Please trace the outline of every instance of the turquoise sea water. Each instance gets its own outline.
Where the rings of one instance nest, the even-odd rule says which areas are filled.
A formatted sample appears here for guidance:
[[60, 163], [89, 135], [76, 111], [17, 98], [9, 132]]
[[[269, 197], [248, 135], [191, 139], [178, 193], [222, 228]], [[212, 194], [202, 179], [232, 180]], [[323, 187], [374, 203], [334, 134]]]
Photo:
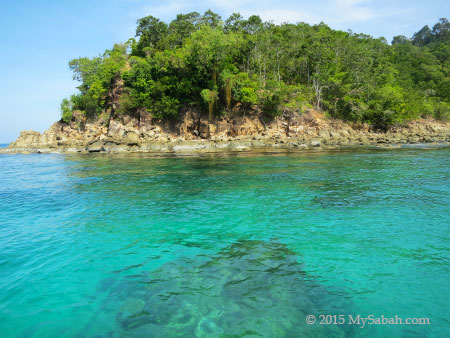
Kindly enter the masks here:
[[[404, 150], [262, 155], [228, 155], [185, 157], [153, 157], [146, 155], [97, 155], [93, 156], [41, 155], [0, 155], [0, 337], [367, 337], [447, 337], [450, 332], [450, 266], [450, 149], [426, 150]], [[348, 325], [348, 315], [429, 318], [431, 325]], [[345, 315], [345, 325], [319, 325], [321, 315]], [[316, 325], [306, 325], [306, 315], [317, 316]]]

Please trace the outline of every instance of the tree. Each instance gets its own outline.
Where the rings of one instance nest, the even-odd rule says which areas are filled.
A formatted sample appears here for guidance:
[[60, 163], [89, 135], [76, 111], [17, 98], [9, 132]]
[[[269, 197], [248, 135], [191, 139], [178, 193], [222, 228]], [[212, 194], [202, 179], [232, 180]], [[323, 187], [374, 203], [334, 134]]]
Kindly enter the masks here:
[[72, 107], [72, 103], [66, 98], [64, 98], [61, 103], [60, 108], [61, 114], [61, 118], [64, 122], [68, 123], [72, 120], [73, 112]]
[[209, 10], [202, 15], [196, 12], [179, 14], [169, 25], [150, 15], [137, 21], [136, 40], [132, 38], [125, 44], [118, 44], [98, 57], [73, 59], [69, 64], [74, 73], [74, 79], [80, 81], [79, 94], [64, 102], [61, 108], [65, 120], [70, 120], [70, 111], [81, 110], [90, 118], [97, 118], [100, 114], [114, 116], [116, 109], [121, 114], [140, 116], [140, 112], [147, 111], [157, 118], [176, 118], [181, 107], [194, 107], [207, 110], [210, 119], [218, 111], [257, 111], [270, 116], [287, 115], [308, 105], [341, 119], [370, 123], [381, 128], [421, 116], [447, 117], [450, 104], [450, 23], [442, 17], [432, 28], [425, 26], [410, 38], [400, 35], [393, 38], [391, 46], [384, 38], [376, 39], [368, 35], [334, 30], [323, 23], [311, 26], [305, 23], [277, 25], [254, 15], [245, 20], [239, 13], [234, 13], [223, 23], [219, 15]]
[[428, 25], [427, 25], [413, 35], [412, 41], [414, 45], [419, 46], [424, 46], [432, 42], [434, 38], [434, 37], [431, 30]]
[[199, 26], [201, 17], [198, 12], [192, 12], [185, 14], [178, 14], [175, 20], [174, 20], [169, 24], [168, 31], [169, 46], [172, 48], [182, 45], [185, 39], [189, 37]]
[[82, 58], [74, 59], [69, 62], [69, 67], [73, 70], [75, 79], [82, 83], [78, 88], [82, 94], [82, 98], [78, 100], [79, 104], [79, 109], [83, 110], [88, 116], [93, 117], [109, 104], [107, 96], [109, 90], [120, 80], [121, 74], [124, 70], [126, 65], [128, 44], [115, 44], [112, 50], [106, 50], [102, 57], [96, 57], [91, 59], [87, 58]]
[[410, 43], [410, 40], [406, 37], [404, 35], [400, 35], [398, 36], [394, 36], [392, 41], [392, 45], [399, 44], [405, 44]]
[[199, 21], [200, 25], [205, 25], [210, 27], [214, 29], [214, 28], [218, 28], [221, 23], [221, 19], [220, 15], [217, 14], [208, 9], [200, 19]]
[[139, 37], [139, 40], [132, 52], [132, 55], [140, 56], [144, 56], [152, 50], [158, 47], [163, 47], [158, 45], [163, 39], [166, 35], [168, 30], [168, 26], [163, 22], [156, 18], [152, 16], [148, 16], [137, 20], [136, 37]]
[[243, 29], [245, 22], [243, 18], [240, 13], [233, 13], [230, 17], [226, 19], [224, 26], [224, 30], [226, 33], [231, 32], [237, 32]]
[[212, 120], [212, 116], [214, 108], [214, 105], [217, 100], [218, 97], [217, 92], [216, 90], [205, 89], [201, 91], [201, 95], [205, 103], [206, 102], [208, 104], [208, 108], [209, 120]]
[[445, 41], [449, 39], [450, 37], [450, 22], [445, 18], [440, 18], [438, 23], [437, 23], [433, 26], [432, 33], [436, 39], [436, 40], [441, 41]]

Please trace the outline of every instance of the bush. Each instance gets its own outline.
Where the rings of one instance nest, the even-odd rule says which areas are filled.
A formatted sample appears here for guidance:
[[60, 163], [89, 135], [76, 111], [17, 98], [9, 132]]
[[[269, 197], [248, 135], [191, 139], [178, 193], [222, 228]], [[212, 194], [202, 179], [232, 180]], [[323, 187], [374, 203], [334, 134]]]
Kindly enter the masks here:
[[450, 104], [446, 102], [438, 102], [435, 106], [434, 117], [439, 120], [444, 121], [450, 121]]
[[396, 123], [397, 119], [396, 114], [397, 116], [396, 112], [389, 110], [387, 110], [382, 112], [380, 111], [376, 111], [372, 116], [372, 124], [375, 129], [378, 129], [386, 131], [389, 127], [390, 126]]
[[256, 80], [256, 76], [250, 78], [248, 73], [240, 72], [242, 73], [237, 74], [235, 78], [235, 85], [233, 89], [234, 98], [238, 101], [242, 102], [246, 109], [253, 105], [258, 103], [258, 99], [257, 92], [259, 88], [258, 80]]
[[123, 115], [130, 114], [135, 108], [132, 103], [132, 101], [129, 94], [127, 93], [125, 93], [121, 95], [119, 102], [119, 104], [116, 110], [116, 114], [119, 115]]
[[72, 119], [73, 115], [72, 104], [67, 98], [64, 98], [61, 103], [60, 107], [61, 113], [61, 119], [66, 123], [70, 123]]
[[163, 96], [161, 99], [154, 102], [153, 106], [151, 111], [153, 116], [157, 118], [163, 118], [172, 119], [178, 116], [179, 109], [180, 105], [179, 101], [175, 98], [174, 98], [167, 96]]

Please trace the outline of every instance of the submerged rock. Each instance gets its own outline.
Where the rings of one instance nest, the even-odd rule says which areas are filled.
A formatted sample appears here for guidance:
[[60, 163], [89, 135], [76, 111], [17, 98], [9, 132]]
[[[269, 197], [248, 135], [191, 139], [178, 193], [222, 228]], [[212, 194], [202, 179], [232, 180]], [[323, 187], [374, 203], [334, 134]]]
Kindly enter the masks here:
[[[242, 240], [225, 248], [212, 257], [182, 258], [165, 264], [158, 269], [120, 288], [126, 291], [125, 298], [116, 317], [117, 323], [123, 335], [128, 337], [155, 336], [173, 337], [177, 336], [196, 337], [242, 336], [283, 337], [344, 337], [349, 327], [339, 326], [307, 325], [306, 315], [323, 313], [325, 304], [331, 303], [345, 313], [345, 308], [341, 299], [335, 298], [303, 271], [297, 260], [298, 256], [283, 244], [276, 241], [262, 241]], [[342, 306], [338, 307], [340, 301]]]

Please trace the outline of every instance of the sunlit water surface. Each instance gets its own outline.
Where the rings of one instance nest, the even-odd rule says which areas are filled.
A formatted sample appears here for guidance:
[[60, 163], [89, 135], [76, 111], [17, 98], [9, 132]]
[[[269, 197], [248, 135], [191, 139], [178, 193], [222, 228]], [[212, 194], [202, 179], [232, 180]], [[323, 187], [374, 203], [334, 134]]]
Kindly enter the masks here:
[[[424, 150], [402, 150], [296, 154], [171, 157], [91, 155], [86, 156], [44, 155], [0, 155], [0, 337], [370, 337], [444, 337], [449, 335], [450, 253], [450, 149]], [[353, 316], [417, 317], [430, 318], [431, 325], [319, 325], [321, 314]], [[307, 325], [305, 319], [310, 313], [317, 317], [316, 325]]]

